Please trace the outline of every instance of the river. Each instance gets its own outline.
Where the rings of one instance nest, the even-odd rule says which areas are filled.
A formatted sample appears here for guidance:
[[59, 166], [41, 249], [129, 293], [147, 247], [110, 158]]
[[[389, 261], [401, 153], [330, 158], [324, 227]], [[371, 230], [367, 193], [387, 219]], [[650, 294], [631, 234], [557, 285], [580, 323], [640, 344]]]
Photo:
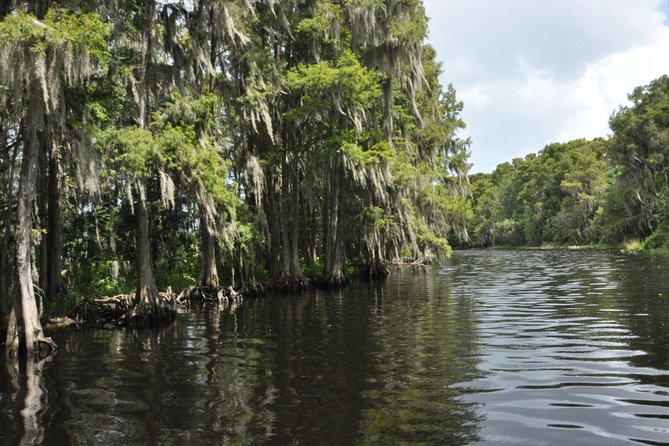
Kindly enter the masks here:
[[669, 444], [669, 259], [628, 256], [613, 252], [563, 251], [457, 251], [447, 265], [426, 270], [398, 269], [384, 284], [354, 283], [342, 292], [310, 292], [298, 297], [281, 296], [252, 300], [231, 308], [209, 306], [181, 312], [174, 326], [160, 331], [143, 332], [104, 330], [59, 331], [52, 334], [60, 348], [51, 361], [21, 367], [18, 372], [4, 363], [0, 369], [0, 444], [164, 445], [227, 444], [326, 445], [387, 444], [464, 445], [468, 444], [563, 445]]

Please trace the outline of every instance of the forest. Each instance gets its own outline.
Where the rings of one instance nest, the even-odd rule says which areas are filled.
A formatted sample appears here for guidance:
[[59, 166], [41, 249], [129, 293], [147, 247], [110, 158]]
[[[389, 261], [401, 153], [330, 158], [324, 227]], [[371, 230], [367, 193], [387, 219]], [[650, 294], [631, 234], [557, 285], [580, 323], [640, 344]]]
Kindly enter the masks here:
[[548, 246], [589, 245], [607, 247], [623, 247], [628, 250], [652, 250], [669, 248], [669, 77], [665, 75], [644, 86], [637, 87], [629, 96], [630, 103], [613, 112], [609, 120], [611, 132], [610, 137], [550, 144], [537, 153], [499, 165], [492, 173], [471, 175], [472, 206], [474, 217], [467, 223], [473, 246], [489, 247], [497, 245], [518, 246]]
[[134, 327], [169, 323], [175, 316], [173, 301], [158, 290], [188, 288], [201, 295], [242, 290], [249, 295], [271, 291], [296, 292], [307, 287], [339, 288], [355, 275], [375, 280], [388, 275], [387, 262], [405, 259], [427, 262], [450, 254], [449, 235], [466, 243], [470, 215], [467, 153], [469, 141], [459, 139], [456, 132], [464, 126], [454, 88], [439, 84], [440, 67], [433, 49], [426, 44], [427, 20], [421, 0], [236, 0], [184, 1], [124, 0], [93, 1], [0, 1], [0, 176], [0, 301], [6, 353], [48, 354], [57, 346], [43, 333], [44, 316], [65, 313], [85, 298], [129, 294], [133, 302], [117, 323]]

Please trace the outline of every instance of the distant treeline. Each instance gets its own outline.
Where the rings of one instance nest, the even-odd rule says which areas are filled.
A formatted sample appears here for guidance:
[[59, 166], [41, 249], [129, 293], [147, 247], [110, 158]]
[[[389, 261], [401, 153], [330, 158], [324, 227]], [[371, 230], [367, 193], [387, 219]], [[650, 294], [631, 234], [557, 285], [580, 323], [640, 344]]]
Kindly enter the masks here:
[[629, 97], [632, 103], [617, 110], [610, 118], [611, 137], [589, 141], [581, 139], [562, 144], [550, 144], [538, 153], [501, 164], [490, 174], [471, 175], [473, 217], [468, 224], [473, 246], [564, 244], [597, 244], [616, 245], [634, 240], [641, 242], [644, 248], [669, 248], [669, 78], [665, 75], [645, 86], [636, 88]]

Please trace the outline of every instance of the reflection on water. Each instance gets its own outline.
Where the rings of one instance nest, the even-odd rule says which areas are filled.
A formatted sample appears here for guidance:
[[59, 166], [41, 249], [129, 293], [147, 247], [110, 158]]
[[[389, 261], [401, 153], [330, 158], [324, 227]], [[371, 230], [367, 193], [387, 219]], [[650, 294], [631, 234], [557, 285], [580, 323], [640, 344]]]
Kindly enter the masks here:
[[476, 439], [475, 428], [478, 417], [474, 404], [466, 404], [459, 398], [460, 392], [452, 388], [452, 384], [477, 375], [477, 334], [470, 300], [462, 296], [451, 297], [450, 287], [436, 286], [431, 275], [420, 273], [410, 280], [413, 284], [411, 291], [405, 288], [406, 277], [394, 276], [386, 286], [377, 290], [379, 302], [379, 317], [375, 319], [372, 337], [376, 338], [377, 345], [373, 352], [370, 364], [374, 373], [367, 378], [367, 388], [363, 393], [366, 403], [362, 413], [362, 437], [368, 444], [401, 444], [414, 442], [426, 444], [467, 444]]
[[46, 418], [44, 409], [48, 406], [48, 392], [45, 391], [43, 373], [46, 364], [52, 360], [51, 356], [40, 360], [9, 358], [4, 358], [5, 374], [0, 374], [4, 382], [1, 399], [3, 412], [0, 439], [6, 435], [5, 441], [22, 445], [36, 445], [43, 444], [45, 432], [48, 422]]
[[456, 253], [449, 265], [426, 272], [398, 271], [382, 285], [357, 284], [340, 293], [313, 292], [297, 298], [281, 297], [247, 301], [236, 308], [206, 307], [182, 314], [173, 328], [152, 332], [92, 330], [54, 334], [60, 347], [52, 362], [0, 368], [0, 444], [161, 444], [623, 444], [669, 444], [669, 263], [662, 259], [630, 258], [611, 253], [474, 251]]
[[458, 383], [464, 400], [479, 403], [485, 420], [479, 424], [481, 444], [554, 444], [558, 442], [565, 444], [669, 444], [669, 376], [667, 358], [667, 323], [669, 319], [669, 305], [663, 297], [669, 283], [666, 272], [669, 265], [662, 259], [631, 258], [613, 254], [569, 252], [473, 252], [460, 254], [446, 273], [452, 275], [454, 289], [464, 290], [473, 302], [476, 324], [481, 335], [479, 341], [481, 378]]

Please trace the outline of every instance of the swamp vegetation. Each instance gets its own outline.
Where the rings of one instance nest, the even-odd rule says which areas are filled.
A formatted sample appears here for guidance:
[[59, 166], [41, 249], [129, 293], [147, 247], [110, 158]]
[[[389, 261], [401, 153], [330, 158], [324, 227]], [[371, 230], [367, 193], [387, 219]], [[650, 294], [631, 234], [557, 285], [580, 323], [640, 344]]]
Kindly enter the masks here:
[[588, 141], [583, 139], [547, 145], [541, 152], [498, 165], [491, 174], [476, 174], [471, 176], [473, 219], [468, 222], [474, 246], [509, 245], [513, 246], [566, 245], [586, 245], [615, 247], [625, 245], [638, 249], [669, 249], [669, 77], [665, 75], [644, 86], [636, 88], [629, 96], [630, 104], [619, 108], [610, 117], [611, 137]]
[[406, 258], [429, 260], [450, 253], [447, 234], [467, 240], [467, 141], [458, 140], [455, 132], [464, 126], [454, 88], [439, 85], [440, 68], [433, 49], [424, 44], [428, 21], [421, 1], [368, 0], [172, 1], [137, 0], [30, 2], [0, 1], [0, 178], [1, 300], [7, 352], [47, 353], [55, 347], [43, 333], [39, 315], [67, 311], [84, 297], [134, 293], [134, 300], [118, 322], [134, 326], [161, 325], [176, 317], [172, 298], [161, 298], [158, 289], [188, 287], [199, 295], [220, 295], [223, 284], [251, 293], [269, 290], [295, 292], [312, 285], [327, 288], [343, 287], [355, 271], [370, 279], [387, 276], [386, 262]]
[[469, 175], [468, 140], [459, 139], [462, 106], [453, 87], [440, 85], [441, 68], [433, 49], [426, 44], [427, 20], [421, 0], [356, 0], [180, 1], [128, 0], [51, 2], [2, 0], [0, 4], [0, 170], [0, 318], [7, 352], [48, 352], [56, 347], [43, 333], [40, 317], [66, 313], [85, 298], [119, 295], [116, 323], [134, 326], [163, 325], [175, 319], [175, 290], [185, 289], [186, 295], [230, 300], [239, 293], [296, 292], [312, 286], [330, 289], [344, 287], [353, 275], [369, 279], [385, 279], [389, 263], [409, 260], [426, 263], [449, 254], [452, 247], [630, 244], [650, 249], [669, 247], [669, 79], [666, 75], [632, 91], [629, 104], [611, 114], [611, 137], [550, 144], [537, 153], [499, 165], [491, 174]]
[[[427, 20], [422, 0], [0, 0], [0, 335], [8, 358], [0, 369], [0, 442], [38, 444], [97, 441], [101, 444], [188, 442], [280, 445], [292, 441], [376, 444], [393, 442], [455, 444], [499, 440], [500, 432], [517, 444], [554, 442], [558, 428], [566, 441], [661, 443], [667, 431], [666, 276], [667, 261], [613, 252], [460, 251], [441, 269], [424, 266], [449, 257], [453, 248], [565, 245], [669, 249], [669, 77], [664, 76], [632, 91], [629, 104], [612, 112], [610, 137], [550, 144], [537, 153], [499, 165], [492, 173], [469, 174], [469, 140], [458, 136], [465, 125], [454, 87], [440, 84], [442, 69], [426, 40]], [[46, 330], [42, 327], [50, 316], [65, 315], [101, 326], [153, 327], [149, 330]], [[182, 303], [196, 300], [226, 303], [180, 309]], [[239, 304], [241, 297], [268, 293], [278, 296]], [[414, 265], [384, 281], [395, 263]], [[376, 282], [358, 282], [342, 291], [354, 276]]]

